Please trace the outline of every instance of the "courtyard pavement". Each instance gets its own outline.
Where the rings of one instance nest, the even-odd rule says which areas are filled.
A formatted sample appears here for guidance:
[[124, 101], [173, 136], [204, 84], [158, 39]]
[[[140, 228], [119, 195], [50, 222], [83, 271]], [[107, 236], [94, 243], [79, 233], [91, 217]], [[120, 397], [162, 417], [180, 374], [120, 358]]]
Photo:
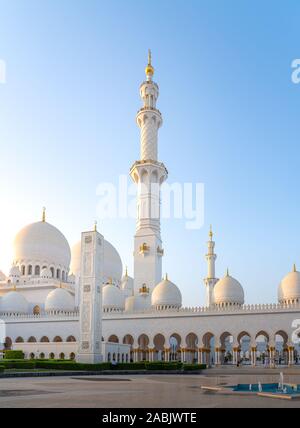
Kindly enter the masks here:
[[[69, 408], [129, 408], [188, 408], [247, 407], [284, 407], [300, 407], [300, 400], [289, 401], [255, 396], [231, 396], [202, 391], [201, 386], [229, 385], [238, 383], [279, 382], [279, 370], [231, 369], [220, 369], [205, 370], [201, 375], [133, 375], [60, 377], [38, 378], [14, 378], [0, 379], [0, 408]], [[300, 383], [300, 369], [285, 369], [284, 374], [286, 383]]]

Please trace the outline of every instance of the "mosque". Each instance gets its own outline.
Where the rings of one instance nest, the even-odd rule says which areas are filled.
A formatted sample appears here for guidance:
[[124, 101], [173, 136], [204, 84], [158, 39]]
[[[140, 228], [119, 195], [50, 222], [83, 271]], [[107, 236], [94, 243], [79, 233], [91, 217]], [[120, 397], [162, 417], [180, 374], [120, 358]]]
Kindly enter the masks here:
[[84, 361], [173, 361], [196, 362], [211, 365], [235, 364], [240, 363], [255, 366], [261, 364], [273, 366], [278, 364], [293, 365], [300, 363], [300, 349], [298, 345], [297, 319], [300, 319], [300, 274], [295, 268], [279, 283], [277, 303], [249, 305], [244, 302], [244, 291], [242, 285], [227, 272], [223, 278], [217, 279], [215, 270], [216, 256], [213, 233], [210, 229], [207, 245], [207, 277], [203, 280], [206, 291], [206, 306], [182, 308], [182, 296], [179, 288], [167, 276], [162, 280], [162, 262], [164, 255], [160, 227], [160, 215], [152, 215], [151, 207], [160, 205], [160, 197], [153, 184], [160, 186], [167, 178], [168, 172], [164, 164], [158, 160], [158, 131], [162, 124], [162, 116], [156, 105], [159, 94], [159, 87], [153, 80], [154, 71], [150, 52], [146, 71], [146, 80], [140, 85], [140, 94], [143, 104], [135, 119], [141, 131], [141, 156], [131, 167], [130, 175], [137, 186], [137, 219], [134, 240], [134, 278], [130, 277], [126, 269], [124, 274], [121, 257], [116, 249], [95, 229], [82, 233], [81, 240], [71, 249], [64, 235], [55, 227], [47, 222], [45, 210], [40, 221], [24, 227], [16, 236], [14, 244], [14, 255], [8, 277], [0, 271], [0, 317], [6, 333], [2, 344], [4, 349], [24, 350], [26, 358], [62, 358]]

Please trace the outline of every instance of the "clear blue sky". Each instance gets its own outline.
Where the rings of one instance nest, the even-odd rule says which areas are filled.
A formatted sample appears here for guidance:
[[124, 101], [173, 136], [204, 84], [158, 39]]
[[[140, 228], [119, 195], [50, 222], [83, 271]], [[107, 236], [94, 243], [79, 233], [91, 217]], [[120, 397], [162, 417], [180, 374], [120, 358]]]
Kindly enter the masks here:
[[[159, 156], [169, 169], [171, 182], [203, 182], [205, 186], [205, 226], [198, 231], [188, 231], [181, 220], [163, 221], [162, 233], [165, 249], [164, 270], [181, 288], [186, 305], [204, 304], [203, 279], [206, 273], [205, 254], [208, 227], [211, 222], [216, 233], [217, 273], [222, 277], [228, 265], [231, 274], [243, 284], [248, 303], [276, 301], [278, 283], [296, 261], [300, 267], [299, 165], [300, 107], [300, 86], [291, 82], [291, 61], [300, 57], [299, 34], [300, 1], [248, 1], [108, 0], [43, 0], [0, 0], [0, 58], [7, 62], [7, 84], [0, 86], [0, 146], [1, 150], [0, 215], [0, 267], [7, 271], [10, 254], [10, 243], [18, 229], [26, 224], [40, 219], [42, 206], [47, 205], [48, 220], [62, 230], [72, 245], [79, 239], [81, 231], [90, 228], [95, 218], [97, 201], [96, 186], [103, 181], [114, 182], [119, 174], [127, 174], [131, 165], [139, 156], [139, 131], [135, 124], [135, 115], [140, 105], [138, 89], [144, 77], [147, 49], [152, 48], [156, 80], [160, 86], [159, 108], [165, 117], [159, 138]], [[135, 223], [131, 220], [103, 221], [99, 229], [118, 249], [132, 274], [132, 254]]]

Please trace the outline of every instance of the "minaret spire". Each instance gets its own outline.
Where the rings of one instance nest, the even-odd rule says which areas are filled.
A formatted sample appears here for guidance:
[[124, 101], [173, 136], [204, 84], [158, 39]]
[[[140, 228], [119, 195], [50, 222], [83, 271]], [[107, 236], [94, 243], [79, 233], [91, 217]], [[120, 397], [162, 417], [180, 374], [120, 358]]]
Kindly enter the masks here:
[[152, 65], [152, 54], [150, 48], [148, 51], [148, 63], [145, 70], [147, 81], [151, 81], [154, 74], [154, 69]]

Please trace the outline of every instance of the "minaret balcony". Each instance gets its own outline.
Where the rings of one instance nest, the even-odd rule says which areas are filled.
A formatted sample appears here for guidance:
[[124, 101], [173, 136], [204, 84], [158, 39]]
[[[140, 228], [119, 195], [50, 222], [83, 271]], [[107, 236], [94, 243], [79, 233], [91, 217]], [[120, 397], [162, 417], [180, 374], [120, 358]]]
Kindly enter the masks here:
[[161, 257], [165, 256], [164, 255], [164, 249], [163, 249], [158, 246], [157, 249], [157, 254]]
[[143, 286], [139, 289], [139, 293], [142, 294], [149, 294], [150, 290], [146, 285], [147, 284], [143, 284]]
[[139, 251], [139, 253], [143, 255], [145, 255], [149, 253], [150, 251], [150, 246], [149, 246], [145, 243], [144, 243], [140, 246]]

